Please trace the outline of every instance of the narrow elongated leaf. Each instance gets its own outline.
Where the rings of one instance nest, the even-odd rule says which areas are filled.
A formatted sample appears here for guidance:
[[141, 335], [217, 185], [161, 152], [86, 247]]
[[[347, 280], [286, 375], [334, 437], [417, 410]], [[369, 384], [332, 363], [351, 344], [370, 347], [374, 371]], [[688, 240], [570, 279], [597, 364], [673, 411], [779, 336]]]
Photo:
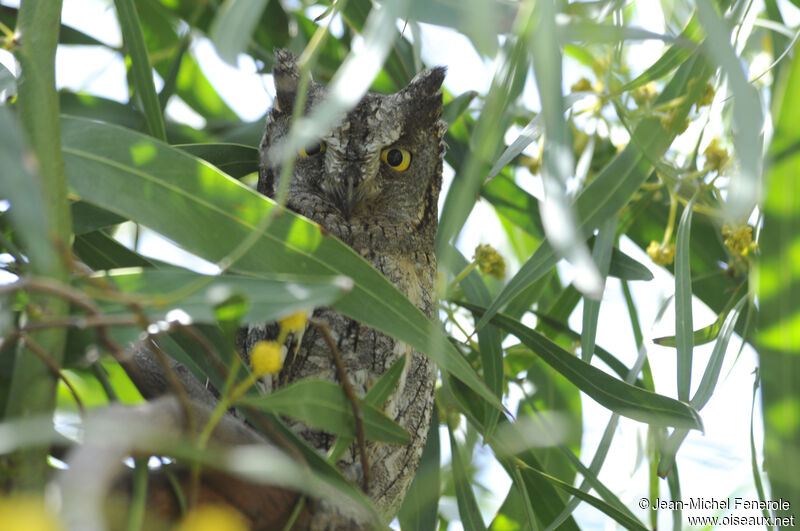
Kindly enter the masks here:
[[154, 263], [143, 256], [129, 249], [102, 231], [95, 231], [84, 234], [77, 235], [73, 244], [73, 250], [81, 260], [94, 270], [103, 270], [136, 267], [152, 267]]
[[19, 235], [21, 243], [25, 245], [30, 259], [42, 266], [54, 265], [60, 260], [55, 250], [49, 241], [46, 219], [48, 215], [43, 206], [43, 192], [40, 179], [31, 175], [23, 160], [26, 150], [23, 146], [22, 133], [16, 118], [7, 107], [0, 106], [0, 158], [3, 162], [3, 176], [0, 180], [0, 196], [10, 202], [9, 213], [12, 225]]
[[[621, 153], [616, 156], [580, 194], [574, 203], [578, 214], [580, 231], [585, 236], [624, 206], [647, 178], [652, 170], [651, 160], [658, 160], [667, 149], [678, 133], [677, 124], [683, 120], [691, 107], [701, 96], [704, 84], [711, 73], [709, 66], [697, 53], [684, 62], [661, 93], [656, 102], [665, 102], [682, 95], [687, 96], [674, 110], [676, 123], [666, 131], [656, 118], [644, 119], [637, 127], [632, 136], [632, 140]], [[545, 241], [509, 282], [489, 307], [476, 325], [479, 330], [502, 308], [519, 293], [553, 267], [559, 261], [549, 242]]]
[[259, 154], [256, 148], [239, 144], [223, 143], [213, 144], [178, 144], [173, 147], [181, 149], [194, 156], [207, 161], [232, 177], [239, 178], [258, 171], [259, 161]]
[[[522, 482], [518, 484], [526, 493], [523, 511], [528, 517], [535, 515], [535, 520], [528, 520], [532, 522], [541, 522], [548, 523], [557, 517], [564, 508], [564, 501], [554, 487], [547, 481], [536, 475], [528, 474], [524, 467], [518, 467], [516, 462], [511, 458], [500, 458], [499, 462], [505, 469], [509, 476], [518, 480], [522, 477]], [[478, 427], [481, 431], [485, 431], [480, 414], [482, 408], [477, 396], [459, 382], [448, 378], [443, 378], [441, 394], [437, 397], [451, 401], [456, 405], [471, 423]], [[496, 430], [488, 441], [497, 455], [509, 454], [498, 450], [503, 443], [498, 440], [497, 433], [503, 433], [510, 422], [506, 417], [501, 416]], [[527, 449], [515, 456], [529, 466], [538, 469], [543, 469], [541, 462], [533, 450]], [[573, 518], [569, 517], [560, 528], [569, 531], [578, 531], [578, 527]], [[534, 510], [530, 511], [530, 505]]]
[[610, 504], [556, 478], [534, 468], [530, 467], [527, 471], [540, 477], [546, 480], [560, 489], [586, 502], [595, 507], [621, 524], [624, 528], [637, 531], [647, 531], [646, 527], [642, 525], [639, 521]]
[[[725, 309], [720, 313], [715, 321], [709, 325], [693, 332], [693, 345], [696, 346], [709, 343], [717, 339], [724, 322], [735, 304], [746, 292], [748, 286], [747, 283], [742, 283], [731, 298]], [[674, 335], [672, 336], [666, 336], [652, 339], [654, 343], [661, 346], [674, 348], [676, 345], [676, 339]]]
[[[596, 333], [601, 301], [588, 298], [584, 298], [581, 339], [582, 359], [588, 363], [591, 359], [594, 350]], [[603, 278], [604, 285], [608, 273], [616, 230], [616, 217], [612, 217], [601, 227], [593, 249], [593, 257], [599, 273]]]
[[133, 0], [114, 0], [123, 37], [128, 54], [131, 59], [131, 66], [136, 92], [140, 100], [145, 117], [151, 134], [162, 141], [166, 141], [166, 133], [163, 116], [153, 80], [153, 73], [147, 52], [141, 27]]
[[[346, 277], [296, 277], [276, 275], [254, 278], [227, 274], [219, 276], [208, 276], [184, 270], [154, 270], [150, 269], [134, 270], [112, 270], [100, 278], [108, 279], [121, 293], [143, 297], [143, 309], [152, 320], [165, 319], [173, 311], [182, 311], [194, 322], [212, 324], [217, 322], [214, 307], [235, 295], [241, 295], [247, 302], [248, 309], [241, 317], [241, 325], [269, 322], [303, 310], [309, 310], [319, 306], [329, 305], [352, 287], [352, 281]], [[195, 290], [176, 300], [168, 295], [195, 286]]]
[[[510, 175], [501, 173], [485, 184], [481, 191], [481, 196], [493, 205], [496, 211], [515, 225], [537, 240], [544, 240], [544, 231], [541, 222], [538, 199], [533, 196], [516, 184]], [[621, 251], [617, 247], [613, 247], [608, 275], [614, 277], [626, 280], [653, 280], [653, 275], [647, 267]]]
[[12, 73], [2, 64], [0, 64], [0, 106], [17, 94], [17, 84], [16, 79]]
[[[502, 66], [498, 67], [489, 92], [486, 96], [482, 110], [469, 139], [469, 149], [460, 160], [461, 164], [454, 168], [459, 176], [459, 185], [450, 188], [445, 199], [437, 235], [437, 250], [441, 255], [446, 247], [462, 228], [474, 205], [479, 191], [485, 179], [487, 168], [491, 167], [496, 152], [502, 140], [501, 131], [505, 131], [510, 121], [505, 111], [509, 103], [520, 94], [524, 86], [530, 63], [527, 38], [533, 30], [533, 18], [527, 13], [518, 16], [516, 23], [521, 26], [514, 31], [520, 36], [505, 41]], [[443, 260], [439, 267], [448, 271], [454, 268]]]
[[537, 1], [534, 16], [539, 20], [531, 38], [534, 72], [541, 100], [546, 134], [542, 158], [542, 174], [545, 196], [541, 206], [541, 219], [548, 240], [559, 255], [567, 259], [577, 269], [573, 284], [588, 297], [597, 300], [601, 298], [603, 281], [587, 247], [578, 225], [574, 209], [566, 194], [567, 183], [575, 171], [571, 138], [564, 114], [565, 104], [562, 92], [562, 59], [559, 47], [550, 45], [557, 39], [554, 0]]
[[403, 501], [398, 516], [402, 530], [435, 531], [438, 518], [438, 507], [440, 495], [440, 471], [441, 467], [438, 408], [434, 407], [431, 423], [426, 444], [423, 451], [416, 474]]
[[[108, 45], [85, 33], [65, 24], [61, 24], [59, 28], [58, 43], [62, 45], [95, 46], [109, 47]], [[0, 21], [8, 27], [12, 29], [17, 26], [18, 14], [18, 8], [12, 7], [5, 5], [0, 5]]]
[[[594, 354], [621, 378], [625, 379], [631, 370], [615, 356], [603, 348], [595, 344], [594, 350]], [[543, 323], [557, 331], [564, 334], [573, 341], [577, 342], [581, 340], [581, 334], [574, 331], [562, 322], [552, 318], [546, 314], [534, 310], [530, 311]], [[637, 380], [634, 382], [637, 387], [647, 388], [642, 380]]]
[[731, 180], [730, 192], [725, 205], [729, 215], [734, 221], [748, 217], [755, 206], [762, 165], [762, 130], [764, 119], [761, 105], [756, 87], [750, 83], [740, 61], [730, 43], [731, 31], [717, 13], [713, 4], [708, 0], [702, 0], [697, 3], [697, 15], [708, 36], [704, 44], [706, 48], [726, 74], [733, 94], [733, 120], [734, 132], [733, 139], [741, 169]]
[[[797, 257], [800, 243], [800, 152], [797, 148], [800, 143], [800, 107], [797, 103], [797, 95], [800, 91], [800, 54], [795, 51], [792, 63], [784, 69], [786, 75], [776, 93], [774, 121], [776, 125], [773, 139], [769, 149], [769, 166], [763, 210], [764, 222], [759, 241], [762, 252], [756, 274], [760, 306], [759, 313], [759, 331], [756, 337], [758, 346], [764, 428], [764, 467], [768, 472], [772, 496], [790, 500], [800, 499], [800, 477], [794, 471], [800, 469], [800, 425], [796, 412], [800, 410], [800, 399], [797, 392], [797, 383], [800, 379], [800, 261]], [[776, 511], [776, 516], [789, 517], [793, 510]]]
[[690, 262], [690, 239], [692, 215], [696, 197], [695, 195], [685, 208], [678, 226], [675, 250], [675, 325], [676, 333], [678, 398], [684, 401], [688, 401], [690, 392], [693, 345], [692, 289]]
[[[381, 410], [384, 404], [395, 388], [403, 372], [405, 365], [406, 358], [402, 355], [378, 380], [367, 392], [363, 398], [365, 402], [379, 410]], [[355, 438], [343, 435], [338, 437], [331, 450], [328, 458], [331, 463], [336, 463], [353, 442]]]
[[[544, 131], [544, 114], [539, 114], [529, 122], [510, 146], [509, 145], [492, 167], [489, 172], [487, 180], [492, 179], [530, 144], [541, 136]], [[571, 93], [563, 98], [564, 110], [568, 110], [575, 103], [585, 98], [587, 93]]]
[[210, 35], [220, 57], [230, 64], [236, 65], [237, 56], [245, 51], [263, 11], [267, 5], [267, 0], [226, 0], [219, 9], [211, 28]]
[[[742, 308], [747, 301], [747, 296], [741, 298], [726, 317], [699, 386], [689, 404], [697, 410], [702, 409], [711, 397], [717, 382], [729, 341]], [[664, 445], [658, 467], [658, 472], [661, 477], [665, 477], [674, 464], [675, 456], [680, 446], [688, 433], [688, 430], [677, 429], [672, 432]]]
[[73, 219], [73, 229], [74, 233], [79, 235], [88, 233], [119, 224], [127, 220], [125, 218], [94, 205], [83, 201], [75, 201], [70, 206]]
[[[681, 427], [691, 429], [702, 429], [702, 421], [695, 410], [682, 402], [636, 387], [614, 378], [577, 358], [532, 329], [502, 314], [496, 314], [491, 322], [517, 337], [537, 354], [549, 365], [597, 402], [620, 415], [654, 425]], [[480, 314], [487, 310], [472, 304], [458, 303], [471, 311]]]
[[695, 43], [699, 43], [703, 36], [702, 28], [697, 19], [696, 15], [693, 15], [687, 23], [679, 38], [682, 42], [671, 45], [659, 59], [649, 67], [641, 74], [620, 88], [618, 92], [625, 92], [633, 89], [655, 80], [660, 79], [676, 68], [689, 58], [694, 51], [694, 48], [684, 45], [687, 41]]
[[221, 261], [264, 222], [265, 216], [273, 217], [270, 224], [232, 266], [231, 270], [255, 276], [277, 273], [304, 275], [347, 275], [355, 280], [354, 289], [335, 303], [333, 307], [352, 318], [394, 336], [431, 357], [439, 366], [464, 382], [495, 407], [501, 408], [499, 400], [485, 385], [463, 357], [432, 322], [386, 279], [350, 248], [321, 230], [319, 226], [289, 211], [277, 211], [274, 203], [188, 154], [133, 131], [83, 119], [65, 117], [62, 122], [65, 129], [64, 146], [68, 181], [74, 193], [88, 201], [150, 227], [190, 251], [212, 262]]
[[[302, 379], [272, 393], [259, 397], [249, 397], [241, 399], [241, 403], [261, 410], [280, 414], [304, 422], [310, 426], [334, 434], [354, 437], [356, 432], [352, 408], [341, 386], [334, 382], [317, 379]], [[408, 444], [408, 433], [374, 407], [359, 399], [359, 406], [363, 419], [365, 437], [369, 440], [400, 444]]]
[[[478, 343], [484, 376], [484, 380], [489, 388], [500, 398], [503, 391], [503, 374], [504, 376], [502, 338], [497, 328], [490, 325], [478, 332]], [[460, 285], [468, 301], [482, 305], [490, 304], [491, 297], [486, 286], [478, 273], [473, 270], [461, 281]], [[489, 436], [493, 431], [499, 418], [499, 411], [493, 408], [486, 410], [484, 422], [485, 429], [484, 436]], [[448, 259], [458, 268], [462, 270], [470, 265], [455, 247], [449, 247], [451, 255]]]
[[448, 427], [452, 460], [452, 466], [457, 500], [460, 518], [465, 530], [470, 531], [485, 531], [486, 528], [479, 510], [477, 504], [474, 494], [472, 490], [467, 469], [457, 442], [454, 436], [452, 428]]

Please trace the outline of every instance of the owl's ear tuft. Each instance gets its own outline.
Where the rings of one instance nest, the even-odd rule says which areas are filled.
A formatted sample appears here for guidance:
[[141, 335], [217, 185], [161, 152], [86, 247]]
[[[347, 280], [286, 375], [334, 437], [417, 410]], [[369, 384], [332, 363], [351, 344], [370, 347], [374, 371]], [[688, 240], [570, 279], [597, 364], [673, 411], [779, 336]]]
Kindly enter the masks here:
[[293, 108], [294, 103], [300, 79], [300, 71], [297, 65], [297, 57], [291, 52], [284, 49], [277, 49], [274, 51], [275, 57], [275, 61], [273, 69], [273, 73], [277, 96], [275, 104], [276, 109], [280, 112], [291, 113]]
[[408, 85], [400, 92], [412, 98], [429, 98], [436, 95], [439, 91], [443, 82], [447, 68], [439, 66], [425, 70], [416, 75]]

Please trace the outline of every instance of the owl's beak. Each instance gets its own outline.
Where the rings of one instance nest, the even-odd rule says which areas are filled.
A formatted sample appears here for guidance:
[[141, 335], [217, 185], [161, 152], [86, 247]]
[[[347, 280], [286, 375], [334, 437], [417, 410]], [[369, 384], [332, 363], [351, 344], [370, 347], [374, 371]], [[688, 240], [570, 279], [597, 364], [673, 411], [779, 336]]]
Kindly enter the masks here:
[[346, 219], [350, 219], [357, 201], [357, 189], [360, 178], [357, 172], [348, 172], [345, 176], [342, 188], [342, 192], [339, 197], [340, 198], [339, 207], [342, 213]]

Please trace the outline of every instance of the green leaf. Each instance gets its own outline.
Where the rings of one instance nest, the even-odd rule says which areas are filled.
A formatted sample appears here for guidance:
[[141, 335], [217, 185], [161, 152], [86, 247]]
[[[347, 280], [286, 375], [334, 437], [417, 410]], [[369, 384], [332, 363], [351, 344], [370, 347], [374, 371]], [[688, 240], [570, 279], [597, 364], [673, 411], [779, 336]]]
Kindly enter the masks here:
[[[491, 204], [498, 213], [535, 239], [541, 241], [544, 237], [544, 230], [542, 226], [538, 199], [533, 196], [516, 184], [513, 177], [501, 172], [485, 184], [481, 190], [481, 196]], [[653, 280], [653, 275], [647, 267], [614, 247], [612, 252], [608, 275], [626, 280]]]
[[[437, 253], [443, 254], [445, 247], [457, 236], [474, 205], [489, 168], [503, 139], [502, 134], [511, 122], [506, 112], [507, 107], [522, 91], [530, 64], [530, 59], [527, 48], [527, 37], [533, 29], [532, 17], [519, 17], [523, 37], [509, 38], [504, 45], [502, 66], [498, 66], [490, 89], [469, 140], [469, 148], [464, 157], [459, 159], [461, 163], [453, 168], [459, 176], [459, 186], [451, 186], [444, 201], [437, 238]], [[439, 266], [446, 271], [453, 270], [452, 266], [443, 260]]]
[[[621, 378], [625, 379], [631, 370], [615, 356], [606, 350], [596, 344], [594, 350], [594, 355], [602, 361]], [[564, 334], [572, 341], [577, 342], [581, 340], [581, 334], [574, 331], [561, 321], [552, 318], [541, 312], [531, 310], [538, 320], [557, 331]], [[646, 388], [642, 380], [636, 380], [635, 385], [639, 387]], [[537, 356], [532, 351], [531, 356]]]
[[[95, 46], [110, 47], [104, 43], [90, 36], [85, 33], [65, 24], [60, 24], [59, 31], [58, 43], [64, 45]], [[0, 21], [8, 27], [12, 29], [17, 26], [18, 14], [18, 9], [10, 6], [0, 5]]]
[[141, 27], [133, 0], [114, 0], [123, 37], [128, 54], [131, 59], [131, 70], [137, 94], [139, 98], [150, 133], [155, 137], [166, 142], [166, 133], [163, 116], [153, 80], [153, 73], [147, 52]]
[[592, 259], [578, 225], [574, 208], [566, 193], [566, 184], [575, 171], [571, 135], [564, 115], [566, 106], [562, 91], [562, 60], [560, 47], [550, 45], [557, 40], [556, 10], [554, 0], [545, 0], [536, 3], [534, 17], [539, 20], [531, 38], [534, 72], [542, 104], [541, 116], [543, 117], [546, 135], [542, 155], [542, 176], [545, 198], [541, 205], [542, 224], [548, 240], [556, 252], [575, 266], [576, 272], [573, 284], [588, 297], [598, 300], [602, 297], [603, 281], [597, 267]]
[[479, 95], [476, 91], [467, 91], [454, 98], [443, 106], [442, 115], [441, 119], [449, 125], [453, 124], [467, 109], [472, 101]]
[[22, 133], [15, 115], [6, 106], [0, 106], [0, 158], [3, 162], [3, 176], [0, 180], [0, 196], [10, 202], [9, 216], [14, 229], [19, 235], [20, 243], [24, 244], [26, 252], [30, 260], [43, 267], [56, 265], [60, 259], [49, 240], [46, 218], [48, 214], [44, 207], [44, 200], [41, 179], [31, 174], [24, 161], [27, 151], [23, 144]]
[[628, 514], [609, 504], [571, 485], [532, 467], [529, 467], [525, 469], [530, 473], [534, 474], [546, 480], [560, 489], [590, 504], [612, 518], [626, 529], [641, 531], [648, 530], [640, 522]]
[[617, 90], [620, 93], [634, 89], [647, 83], [653, 81], [660, 79], [671, 72], [689, 58], [695, 50], [695, 48], [686, 46], [685, 42], [699, 43], [703, 37], [702, 29], [695, 14], [689, 20], [679, 37], [681, 42], [671, 45], [659, 59], [649, 67], [641, 74]]
[[119, 224], [127, 220], [125, 218], [94, 205], [83, 201], [75, 201], [70, 205], [73, 222], [73, 230], [75, 234], [79, 235], [88, 233]]
[[[143, 135], [118, 127], [77, 118], [64, 117], [64, 148], [68, 181], [74, 193], [86, 200], [151, 228], [193, 253], [213, 262], [224, 260], [232, 252], [269, 217], [278, 212], [274, 203], [194, 157]], [[398, 338], [433, 359], [440, 368], [453, 374], [496, 408], [501, 408], [500, 402], [478, 377], [470, 365], [433, 323], [385, 278], [350, 248], [321, 230], [319, 226], [291, 212], [281, 210], [264, 231], [230, 268], [234, 271], [258, 277], [267, 274], [326, 275], [347, 275], [355, 280], [354, 289], [332, 306], [352, 318]]]
[[[496, 327], [490, 325], [478, 332], [478, 344], [484, 380], [489, 388], [500, 398], [503, 392], [503, 375], [504, 377], [502, 338]], [[473, 270], [461, 281], [460, 285], [468, 301], [482, 305], [490, 304], [491, 297], [487, 288], [478, 272]], [[499, 410], [489, 407], [485, 412], [484, 425], [485, 429], [484, 436], [490, 435], [496, 426], [499, 416]], [[451, 254], [448, 258], [457, 268], [462, 270], [470, 264], [455, 247], [448, 247]]]
[[472, 490], [468, 472], [462, 456], [457, 442], [454, 436], [452, 428], [448, 426], [451, 452], [452, 464], [456, 495], [460, 518], [465, 530], [470, 531], [480, 531], [486, 529], [485, 525], [477, 505], [476, 499]]
[[693, 345], [692, 288], [692, 274], [690, 266], [690, 239], [692, 214], [695, 202], [696, 194], [684, 209], [677, 230], [674, 261], [675, 261], [675, 319], [677, 358], [677, 374], [678, 394], [679, 400], [688, 401], [690, 392]]
[[[144, 115], [136, 108], [131, 105], [83, 93], [77, 94], [61, 89], [59, 93], [59, 100], [62, 114], [78, 116], [111, 123], [145, 133], [149, 131]], [[171, 141], [183, 143], [208, 141], [208, 136], [206, 132], [200, 131], [184, 124], [180, 124], [167, 118], [165, 125], [168, 137]]]
[[[659, 159], [670, 145], [678, 132], [676, 126], [665, 131], [657, 119], [648, 117], [638, 125], [632, 136], [632, 140], [621, 153], [616, 156], [579, 195], [574, 204], [580, 221], [580, 230], [586, 236], [611, 216], [616, 214], [626, 204], [653, 170], [650, 161]], [[683, 63], [659, 96], [656, 103], [668, 101], [680, 96], [687, 96], [675, 109], [676, 123], [682, 121], [702, 93], [704, 83], [711, 73], [710, 66], [696, 54]], [[518, 293], [534, 282], [556, 264], [558, 259], [549, 242], [545, 241], [507, 284], [503, 290], [495, 299], [476, 325], [477, 330], [483, 326]]]
[[[248, 301], [248, 310], [241, 318], [242, 325], [273, 321], [300, 311], [328, 305], [348, 291], [352, 284], [349, 278], [343, 277], [323, 278], [265, 275], [255, 278], [226, 274], [218, 276], [208, 276], [184, 270], [163, 270], [143, 269], [138, 271], [124, 270], [112, 270], [98, 277], [109, 281], [120, 292], [144, 297], [142, 306], [146, 315], [152, 320], [170, 319], [170, 312], [183, 311], [192, 322], [212, 324], [217, 322], [215, 306], [238, 294]], [[177, 292], [179, 297], [171, 296]]]
[[218, 127], [220, 121], [238, 122], [239, 118], [221, 97], [200, 68], [191, 51], [192, 32], [182, 32], [181, 36], [176, 29], [186, 22], [199, 22], [199, 12], [205, 7], [201, 4], [193, 5], [183, 19], [174, 16], [160, 0], [136, 0], [137, 11], [153, 66], [164, 81], [164, 86], [159, 94], [159, 100], [163, 109], [172, 93], [177, 94], [186, 104], [203, 117], [214, 127]]
[[[401, 356], [387, 371], [382, 374], [372, 387], [368, 391], [362, 399], [368, 404], [380, 410], [395, 388], [399, 380], [402, 375], [406, 360], [405, 356]], [[354, 437], [339, 436], [329, 454], [328, 460], [335, 464], [354, 441]]]
[[[737, 300], [741, 298], [743, 293], [746, 293], [747, 283], [742, 283], [733, 295], [723, 311], [720, 313], [715, 321], [709, 325], [693, 332], [692, 337], [693, 345], [697, 346], [709, 343], [713, 341], [718, 337], [724, 321], [729, 314]], [[655, 338], [651, 341], [661, 346], [674, 348], [676, 345], [676, 339], [674, 335]]]
[[780, 111], [776, 118], [776, 131], [769, 149], [769, 169], [766, 181], [768, 185], [763, 205], [764, 215], [764, 224], [759, 243], [762, 253], [757, 272], [757, 290], [760, 302], [758, 345], [772, 351], [795, 355], [800, 354], [800, 261], [797, 256], [800, 249], [800, 181], [797, 177], [800, 166], [800, 153], [797, 148], [800, 138], [800, 131], [797, 126], [800, 121], [800, 109], [795, 96], [800, 88], [800, 54], [796, 54], [790, 71], [781, 88]]
[[[593, 250], [593, 258], [599, 273], [602, 277], [604, 286], [608, 272], [616, 233], [617, 218], [612, 216], [600, 229]], [[594, 351], [598, 317], [600, 310], [601, 300], [595, 300], [585, 297], [583, 310], [581, 340], [581, 358], [589, 364]]]
[[651, 271], [644, 265], [626, 254], [614, 246], [611, 251], [611, 261], [609, 265], [608, 276], [617, 278], [628, 281], [638, 281], [636, 280], [651, 281], [654, 277]]
[[220, 57], [230, 64], [235, 65], [239, 54], [245, 52], [255, 29], [267, 4], [267, 0], [226, 0], [222, 6], [218, 9], [216, 17], [211, 27], [210, 36]]
[[4, 65], [0, 63], [0, 106], [17, 94], [17, 82], [14, 76]]
[[[670, 426], [694, 429], [702, 429], [702, 421], [695, 410], [682, 402], [636, 387], [614, 378], [574, 356], [532, 329], [502, 314], [496, 314], [490, 322], [516, 336], [546, 363], [569, 380], [577, 387], [600, 404], [614, 412], [629, 418], [657, 426]], [[460, 305], [477, 314], [483, 314], [486, 310], [476, 305], [459, 302]]]
[[239, 144], [223, 143], [215, 143], [213, 144], [178, 144], [174, 146], [196, 157], [207, 161], [232, 177], [239, 178], [258, 171], [259, 163], [259, 154], [256, 148]]
[[[767, 186], [763, 203], [764, 222], [759, 241], [762, 253], [755, 274], [759, 304], [759, 329], [756, 339], [759, 356], [764, 433], [764, 467], [768, 472], [772, 496], [790, 500], [800, 499], [800, 478], [794, 471], [800, 469], [800, 399], [797, 392], [797, 383], [800, 379], [800, 261], [797, 256], [800, 245], [800, 167], [800, 127], [800, 108], [797, 104], [797, 95], [800, 90], [800, 54], [796, 50], [791, 65], [784, 68], [786, 76], [780, 82], [774, 103], [775, 132], [769, 150], [769, 168], [766, 180]], [[776, 511], [776, 516], [789, 517], [790, 511]]]
[[120, 268], [141, 267], [152, 267], [154, 263], [141, 255], [129, 249], [102, 231], [96, 231], [77, 235], [73, 244], [73, 250], [77, 256], [93, 270], [104, 270]]
[[762, 131], [764, 119], [758, 92], [755, 86], [750, 83], [744, 70], [740, 59], [731, 45], [731, 31], [719, 16], [713, 4], [708, 0], [702, 0], [697, 3], [697, 15], [708, 35], [704, 46], [726, 74], [733, 94], [733, 138], [736, 156], [740, 163], [740, 171], [732, 176], [729, 193], [725, 205], [728, 214], [732, 220], [747, 219], [755, 206], [758, 193], [762, 162]]
[[434, 407], [426, 443], [414, 478], [404, 499], [398, 514], [398, 519], [403, 530], [418, 531], [435, 531], [437, 520], [438, 507], [440, 495], [440, 449], [438, 408]]
[[[301, 421], [310, 426], [336, 435], [355, 436], [355, 421], [351, 406], [341, 386], [334, 382], [311, 378], [297, 381], [268, 395], [257, 397], [248, 397], [240, 399], [240, 403], [262, 410], [280, 414]], [[361, 411], [366, 439], [396, 444], [408, 444], [409, 438], [405, 431], [376, 408], [359, 399], [359, 407]]]

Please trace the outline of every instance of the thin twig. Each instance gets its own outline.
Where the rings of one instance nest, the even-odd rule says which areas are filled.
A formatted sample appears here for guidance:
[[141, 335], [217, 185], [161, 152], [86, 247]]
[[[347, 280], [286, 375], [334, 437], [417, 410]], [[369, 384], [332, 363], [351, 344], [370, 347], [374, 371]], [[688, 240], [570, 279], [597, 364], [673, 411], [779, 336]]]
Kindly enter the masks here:
[[362, 413], [356, 396], [346, 372], [340, 353], [330, 332], [329, 326], [326, 322], [313, 319], [309, 319], [309, 322], [321, 331], [330, 349], [336, 365], [339, 378], [346, 395], [352, 407], [356, 422], [357, 441], [363, 469], [363, 490], [367, 492], [370, 475], [368, 459], [366, 453], [366, 442], [365, 438]]
[[72, 395], [80, 411], [82, 417], [85, 416], [85, 409], [78, 393], [66, 377], [59, 366], [45, 350], [34, 340], [28, 335], [18, 331], [19, 338], [23, 340], [26, 345], [54, 374], [57, 377], [64, 383]]
[[50, 328], [61, 327], [68, 327], [82, 329], [109, 326], [138, 326], [140, 322], [138, 317], [128, 314], [123, 315], [95, 315], [76, 317], [70, 317], [30, 323], [20, 329], [21, 331], [26, 332]]
[[146, 345], [155, 355], [155, 359], [164, 373], [178, 400], [185, 418], [187, 433], [194, 434], [196, 425], [194, 417], [192, 413], [191, 401], [189, 396], [169, 362], [169, 358], [158, 343], [156, 335], [148, 333]]

